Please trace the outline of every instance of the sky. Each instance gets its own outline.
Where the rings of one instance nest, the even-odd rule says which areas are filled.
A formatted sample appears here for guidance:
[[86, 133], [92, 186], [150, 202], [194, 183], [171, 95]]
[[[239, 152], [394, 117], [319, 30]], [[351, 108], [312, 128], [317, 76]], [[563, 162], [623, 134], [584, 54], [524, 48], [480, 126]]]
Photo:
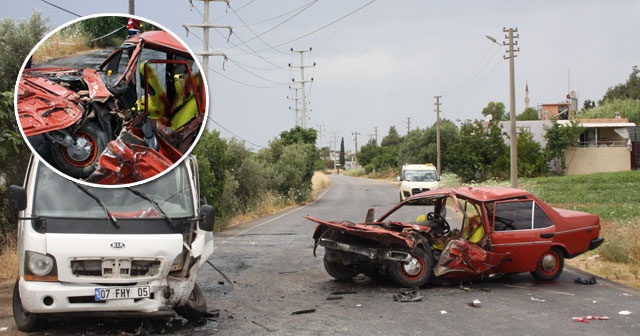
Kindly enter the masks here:
[[[376, 135], [379, 143], [393, 125], [401, 136], [414, 129], [431, 127], [436, 122], [435, 96], [440, 96], [440, 117], [456, 122], [483, 118], [481, 111], [490, 102], [503, 102], [509, 109], [509, 60], [504, 59], [508, 47], [492, 43], [485, 35], [492, 35], [501, 45], [506, 39], [502, 28], [518, 28], [517, 51], [515, 59], [515, 111], [519, 114], [524, 110], [525, 85], [529, 88], [530, 106], [565, 101], [568, 92], [576, 91], [580, 107], [586, 99], [596, 101], [602, 98], [608, 88], [627, 81], [634, 65], [640, 65], [640, 0], [497, 1], [367, 0], [230, 0], [228, 5], [224, 2], [211, 2], [208, 7], [210, 24], [232, 27], [232, 34], [225, 28], [210, 30], [209, 49], [226, 57], [210, 57], [207, 75], [210, 97], [208, 128], [220, 131], [223, 138], [236, 138], [253, 150], [264, 148], [282, 132], [296, 126], [295, 105], [296, 88], [301, 88], [300, 53], [305, 66], [304, 72], [307, 113], [306, 125], [319, 131], [318, 145], [338, 149], [342, 138], [347, 151], [353, 151], [357, 140], [359, 148]], [[203, 30], [191, 27], [188, 34], [183, 24], [202, 24], [205, 16], [203, 0], [135, 0], [135, 14], [163, 26], [177, 35], [196, 53], [203, 50]], [[106, 13], [128, 13], [129, 0], [98, 1], [56, 0], [23, 0], [4, 2], [4, 16], [19, 20], [28, 18], [34, 8], [40, 11], [53, 29], [78, 17], [66, 11], [83, 16]], [[297, 89], [298, 109], [302, 108], [302, 91]]]

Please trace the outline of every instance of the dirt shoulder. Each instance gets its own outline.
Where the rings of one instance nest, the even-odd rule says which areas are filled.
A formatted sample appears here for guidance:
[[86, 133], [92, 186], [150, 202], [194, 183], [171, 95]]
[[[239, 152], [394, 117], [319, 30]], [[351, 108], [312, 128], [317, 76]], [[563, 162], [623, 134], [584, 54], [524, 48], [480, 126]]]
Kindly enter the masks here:
[[[12, 303], [12, 293], [13, 287], [15, 280], [4, 280], [0, 282], [0, 334], [3, 334], [5, 332], [17, 332], [17, 330], [13, 318], [11, 301]], [[4, 332], [4, 328], [9, 328]]]

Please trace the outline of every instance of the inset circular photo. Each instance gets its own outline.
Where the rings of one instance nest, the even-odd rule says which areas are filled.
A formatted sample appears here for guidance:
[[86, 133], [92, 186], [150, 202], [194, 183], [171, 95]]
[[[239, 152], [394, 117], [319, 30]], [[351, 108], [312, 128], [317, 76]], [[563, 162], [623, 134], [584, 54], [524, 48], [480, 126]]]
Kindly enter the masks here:
[[118, 14], [104, 14], [80, 18], [59, 27], [39, 42], [26, 59], [16, 85], [16, 115], [22, 134], [33, 153], [41, 158], [50, 168], [69, 179], [93, 186], [120, 187], [138, 184], [162, 175], [182, 161], [192, 150], [204, 129], [208, 108], [208, 89], [204, 73], [193, 53], [177, 36], [160, 25], [140, 17]]

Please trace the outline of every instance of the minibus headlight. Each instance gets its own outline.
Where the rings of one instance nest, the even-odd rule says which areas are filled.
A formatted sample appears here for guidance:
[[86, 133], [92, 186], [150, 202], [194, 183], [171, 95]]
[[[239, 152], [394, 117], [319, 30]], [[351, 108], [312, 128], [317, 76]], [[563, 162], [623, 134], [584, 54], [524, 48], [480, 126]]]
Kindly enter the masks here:
[[38, 253], [34, 252], [27, 252], [26, 259], [26, 265], [30, 273], [37, 276], [56, 275], [51, 273], [56, 269], [55, 264], [55, 259], [51, 256]]

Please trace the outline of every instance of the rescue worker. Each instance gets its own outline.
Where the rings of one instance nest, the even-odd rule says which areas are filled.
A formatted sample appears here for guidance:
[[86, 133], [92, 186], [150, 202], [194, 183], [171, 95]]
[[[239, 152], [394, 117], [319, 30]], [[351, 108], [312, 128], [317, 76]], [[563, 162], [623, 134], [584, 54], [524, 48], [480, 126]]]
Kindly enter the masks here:
[[127, 25], [128, 31], [128, 38], [132, 37], [140, 33], [140, 29], [142, 28], [142, 24], [140, 20], [138, 19], [133, 18], [129, 18]]

